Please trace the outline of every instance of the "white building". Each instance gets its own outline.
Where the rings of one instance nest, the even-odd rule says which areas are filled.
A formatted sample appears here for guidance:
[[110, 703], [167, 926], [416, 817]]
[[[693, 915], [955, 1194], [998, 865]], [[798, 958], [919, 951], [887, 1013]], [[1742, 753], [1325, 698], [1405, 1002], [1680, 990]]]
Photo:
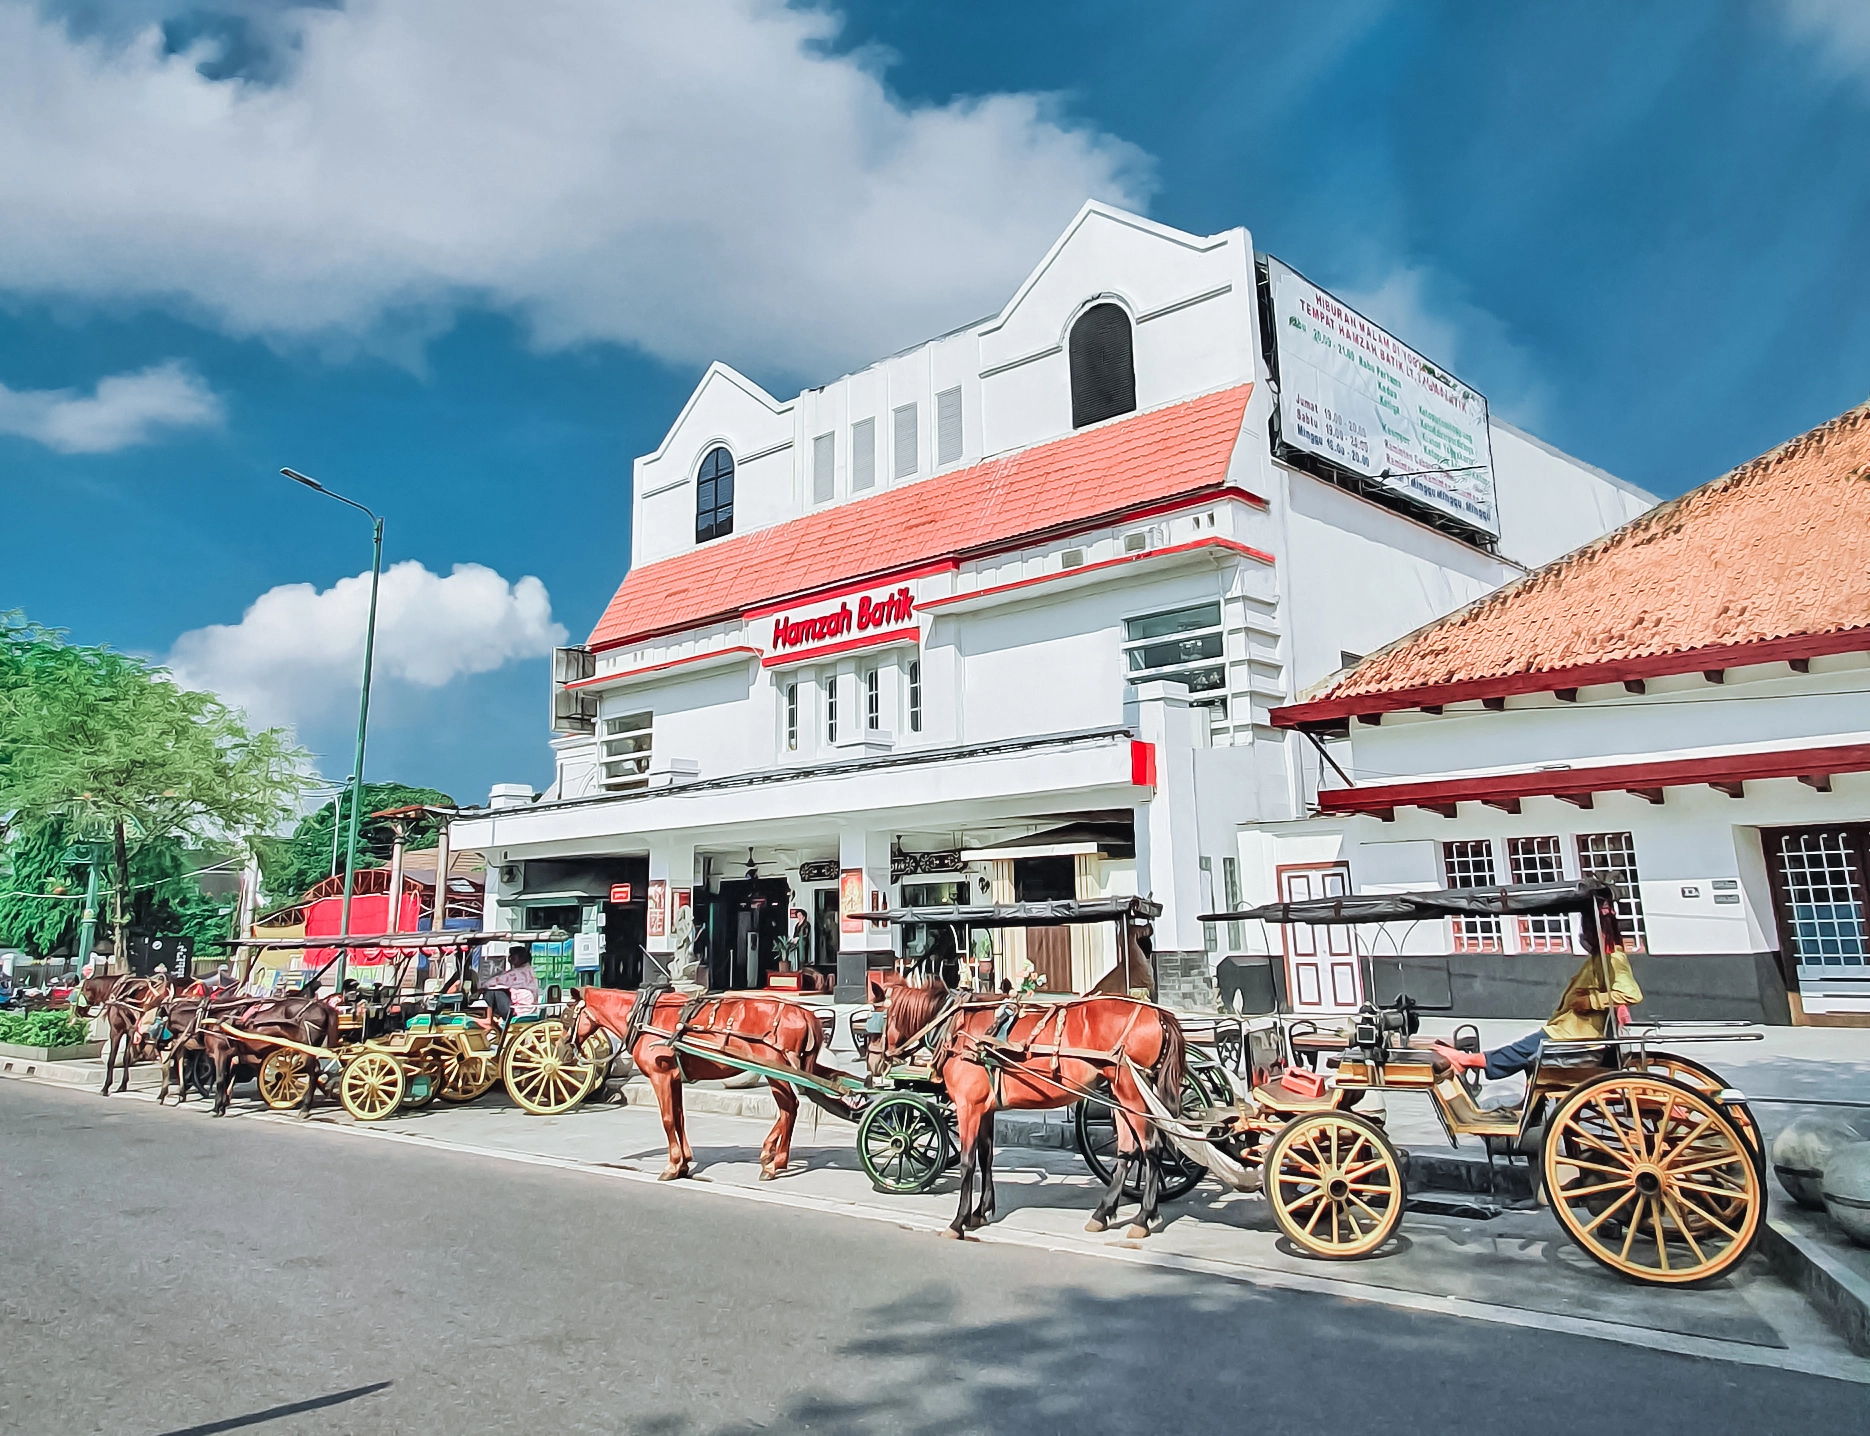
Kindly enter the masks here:
[[[1870, 405], [1850, 412], [1381, 652], [1273, 721], [1324, 738], [1349, 777], [1307, 796], [1316, 818], [1247, 825], [1241, 840], [1269, 900], [1280, 885], [1339, 883], [1378, 891], [1604, 875], [1616, 885], [1648, 1016], [1870, 1024], [1870, 946], [1865, 884], [1870, 808]], [[1564, 921], [1463, 919], [1382, 936], [1366, 951], [1453, 955], [1410, 965], [1412, 992], [1472, 1016], [1541, 1016], [1575, 966]], [[1333, 983], [1353, 980], [1349, 932], [1338, 930], [1304, 951], [1274, 930], [1293, 984], [1330, 1007]]]
[[[495, 919], [602, 935], [605, 982], [637, 982], [643, 949], [664, 954], [683, 904], [705, 923], [716, 985], [750, 986], [771, 974], [788, 907], [810, 915], [806, 956], [851, 993], [898, 939], [847, 914], [889, 902], [1146, 893], [1164, 905], [1155, 940], [1166, 993], [1200, 1001], [1221, 942], [1195, 916], [1241, 890], [1234, 839], [1242, 821], [1303, 814], [1310, 745], [1270, 722], [1270, 711], [1365, 653], [1627, 520], [1653, 499], [1487, 416], [1481, 398], [1255, 252], [1244, 229], [1200, 237], [1088, 203], [1000, 312], [817, 388], [780, 400], [721, 363], [710, 367], [657, 450], [635, 462], [631, 569], [584, 648], [561, 652], [553, 691], [558, 777], [545, 795], [497, 790], [492, 811], [456, 823], [455, 842], [487, 854]], [[1407, 364], [1450, 418], [1422, 420], [1434, 467], [1369, 453], [1372, 417], [1342, 419], [1294, 369], [1281, 439], [1271, 302], [1288, 291], [1304, 301], [1316, 341], [1386, 381], [1367, 401], [1394, 409], [1394, 364]], [[1114, 958], [1106, 934], [1076, 932], [1005, 937], [995, 976], [1039, 968], [1052, 988], [1088, 988]], [[1354, 471], [1302, 448], [1351, 445]], [[605, 534], [590, 535], [593, 562], [612, 563]]]

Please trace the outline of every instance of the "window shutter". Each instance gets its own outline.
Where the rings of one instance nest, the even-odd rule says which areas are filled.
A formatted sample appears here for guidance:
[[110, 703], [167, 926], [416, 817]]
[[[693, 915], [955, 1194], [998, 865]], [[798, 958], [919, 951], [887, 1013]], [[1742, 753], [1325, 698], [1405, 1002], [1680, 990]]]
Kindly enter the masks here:
[[963, 450], [962, 409], [962, 391], [958, 386], [936, 394], [938, 464], [945, 466], [960, 460]]
[[1069, 363], [1074, 429], [1136, 410], [1136, 388], [1131, 324], [1127, 314], [1117, 305], [1105, 303], [1092, 306], [1073, 325], [1069, 340]]
[[852, 426], [851, 485], [853, 490], [866, 490], [874, 487], [876, 476], [876, 462], [875, 418], [866, 418]]
[[828, 502], [834, 497], [835, 489], [834, 463], [835, 457], [835, 442], [833, 434], [827, 433], [814, 438], [813, 446], [812, 503], [817, 504]]
[[917, 406], [913, 403], [893, 409], [894, 462], [892, 473], [893, 478], [900, 479], [915, 476], [918, 466]]

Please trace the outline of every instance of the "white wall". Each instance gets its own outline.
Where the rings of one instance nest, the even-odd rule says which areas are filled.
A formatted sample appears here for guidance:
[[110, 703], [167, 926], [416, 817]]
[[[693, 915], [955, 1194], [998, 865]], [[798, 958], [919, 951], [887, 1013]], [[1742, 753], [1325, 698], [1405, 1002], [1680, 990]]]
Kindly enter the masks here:
[[1526, 567], [1538, 567], [1589, 542], [1655, 506], [1656, 496], [1568, 455], [1495, 417], [1490, 424], [1501, 527], [1500, 551]]

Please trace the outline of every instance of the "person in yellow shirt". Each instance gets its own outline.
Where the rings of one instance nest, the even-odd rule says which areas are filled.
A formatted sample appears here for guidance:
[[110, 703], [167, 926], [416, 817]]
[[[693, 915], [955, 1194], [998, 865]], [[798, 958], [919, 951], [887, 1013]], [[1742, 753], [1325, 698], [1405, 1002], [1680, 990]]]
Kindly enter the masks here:
[[1634, 977], [1624, 948], [1620, 945], [1602, 957], [1589, 954], [1567, 986], [1550, 1021], [1542, 1028], [1506, 1046], [1483, 1053], [1466, 1053], [1438, 1040], [1432, 1044], [1437, 1054], [1457, 1070], [1480, 1068], [1489, 1081], [1533, 1070], [1545, 1041], [1583, 1041], [1605, 1036], [1609, 1011], [1640, 1004], [1643, 994]]

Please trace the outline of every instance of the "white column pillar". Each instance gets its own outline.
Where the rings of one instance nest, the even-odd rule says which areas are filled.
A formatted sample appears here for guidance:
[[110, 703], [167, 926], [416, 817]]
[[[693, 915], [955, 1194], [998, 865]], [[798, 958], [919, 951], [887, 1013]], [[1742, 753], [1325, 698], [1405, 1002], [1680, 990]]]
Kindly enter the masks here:
[[1140, 739], [1155, 747], [1156, 786], [1153, 795], [1135, 808], [1138, 891], [1164, 906], [1155, 924], [1154, 945], [1158, 954], [1195, 955], [1205, 964], [1203, 934], [1197, 916], [1202, 910], [1198, 863], [1199, 848], [1194, 775], [1194, 752], [1205, 711], [1189, 707], [1186, 685], [1159, 681], [1139, 685], [1130, 720]]
[[[650, 927], [645, 944], [656, 972], [645, 970], [645, 982], [664, 979], [671, 975], [670, 963], [674, 953], [674, 931], [682, 894], [689, 894], [692, 902], [696, 863], [694, 842], [670, 838], [651, 840], [649, 853]], [[660, 932], [655, 930], [657, 921], [656, 908], [659, 896], [662, 908]]]
[[853, 904], [861, 911], [889, 904], [891, 834], [849, 827], [840, 830], [840, 888], [841, 914], [836, 999], [841, 1002], [864, 1001], [867, 971], [873, 956], [893, 955], [898, 935], [886, 925], [853, 920], [846, 909]]

